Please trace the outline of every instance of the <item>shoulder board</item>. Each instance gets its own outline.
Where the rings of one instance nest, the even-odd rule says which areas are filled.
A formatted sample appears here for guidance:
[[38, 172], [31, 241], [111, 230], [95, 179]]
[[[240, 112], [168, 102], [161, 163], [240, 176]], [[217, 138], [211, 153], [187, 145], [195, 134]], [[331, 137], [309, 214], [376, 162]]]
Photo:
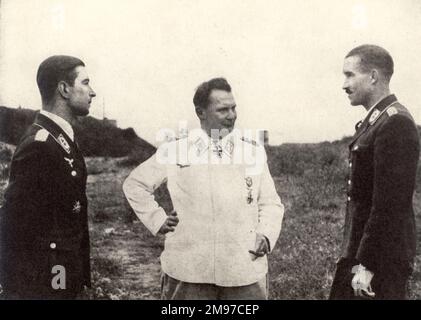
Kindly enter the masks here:
[[398, 114], [398, 112], [397, 108], [392, 105], [394, 105], [399, 102], [396, 101], [394, 102], [382, 111], [376, 116], [374, 120], [370, 121], [370, 125], [372, 125], [377, 122], [378, 118], [379, 120], [383, 114], [387, 113], [389, 117], [395, 114]]
[[241, 140], [245, 142], [249, 143], [255, 146], [257, 146], [257, 142], [251, 139], [248, 139], [244, 137], [241, 137]]
[[176, 141], [186, 139], [189, 137], [185, 135], [183, 136], [179, 136], [175, 137], [175, 139]]
[[49, 135], [49, 133], [46, 129], [42, 129], [38, 131], [37, 131], [35, 135], [35, 139], [33, 140], [38, 141], [45, 142], [47, 139]]
[[170, 143], [168, 142], [173, 142], [181, 140], [187, 138], [187, 136], [180, 136], [182, 137], [176, 136], [178, 137], [167, 137], [165, 142]]
[[386, 111], [389, 116], [392, 116], [398, 113], [398, 111], [395, 107], [391, 107], [386, 110], [388, 111]]

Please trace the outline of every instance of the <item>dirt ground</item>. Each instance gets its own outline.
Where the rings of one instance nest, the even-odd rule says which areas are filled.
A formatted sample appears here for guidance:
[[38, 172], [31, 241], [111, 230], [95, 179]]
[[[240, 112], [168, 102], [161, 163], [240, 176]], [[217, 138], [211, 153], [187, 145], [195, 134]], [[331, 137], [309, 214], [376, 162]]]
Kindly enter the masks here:
[[99, 299], [158, 299], [160, 292], [160, 273], [159, 256], [163, 247], [163, 237], [154, 237], [136, 218], [128, 206], [121, 189], [122, 183], [130, 170], [118, 166], [119, 159], [109, 159], [87, 158], [88, 171], [92, 174], [88, 175], [87, 191], [89, 203], [90, 227], [92, 255], [92, 266], [93, 288], [89, 291], [90, 298]]

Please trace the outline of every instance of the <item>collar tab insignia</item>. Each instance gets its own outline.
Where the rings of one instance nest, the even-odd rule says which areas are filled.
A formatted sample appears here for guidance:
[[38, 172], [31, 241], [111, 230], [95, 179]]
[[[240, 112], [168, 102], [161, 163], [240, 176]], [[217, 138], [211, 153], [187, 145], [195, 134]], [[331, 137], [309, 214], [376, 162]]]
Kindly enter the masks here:
[[234, 144], [232, 140], [227, 140], [227, 143], [225, 144], [225, 148], [224, 148], [227, 153], [231, 156], [233, 152], [234, 148]]
[[374, 123], [377, 118], [380, 114], [380, 111], [378, 109], [374, 109], [374, 110], [371, 115], [369, 119], [369, 123], [371, 124]]
[[194, 144], [197, 149], [197, 155], [200, 155], [207, 147], [207, 145], [205, 141], [200, 137], [199, 137], [195, 140]]
[[59, 143], [68, 154], [70, 154], [70, 147], [67, 141], [61, 133], [58, 137], [58, 141]]

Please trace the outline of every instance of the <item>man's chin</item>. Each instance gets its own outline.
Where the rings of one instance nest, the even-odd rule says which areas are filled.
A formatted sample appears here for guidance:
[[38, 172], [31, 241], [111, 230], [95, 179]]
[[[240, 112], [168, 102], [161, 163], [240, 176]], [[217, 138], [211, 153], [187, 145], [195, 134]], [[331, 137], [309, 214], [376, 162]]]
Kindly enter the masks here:
[[88, 115], [89, 114], [89, 110], [88, 108], [86, 109], [77, 109], [75, 110], [74, 108], [73, 112], [74, 116], [79, 116], [83, 117]]
[[228, 125], [230, 126], [225, 126], [224, 129], [230, 131], [228, 132], [232, 132], [234, 128], [234, 125]]
[[357, 101], [353, 100], [350, 99], [350, 104], [353, 106], [357, 106], [361, 105], [361, 103]]

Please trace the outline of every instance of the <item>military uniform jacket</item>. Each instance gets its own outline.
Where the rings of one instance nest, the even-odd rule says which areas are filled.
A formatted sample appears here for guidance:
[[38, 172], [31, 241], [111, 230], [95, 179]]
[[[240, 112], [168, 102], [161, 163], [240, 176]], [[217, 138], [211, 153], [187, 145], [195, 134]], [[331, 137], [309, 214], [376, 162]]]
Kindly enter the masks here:
[[[284, 209], [276, 190], [268, 169], [264, 148], [233, 133], [224, 138], [220, 144], [214, 145], [203, 130], [196, 130], [184, 138], [161, 146], [155, 155], [133, 170], [123, 185], [124, 193], [138, 217], [153, 234], [157, 233], [167, 218], [166, 212], [154, 201], [153, 191], [166, 181], [173, 205], [178, 215], [179, 222], [174, 231], [166, 234], [164, 250], [161, 255], [161, 264], [164, 272], [177, 280], [193, 283], [207, 283], [222, 286], [242, 286], [257, 282], [265, 276], [268, 270], [266, 255], [253, 261], [248, 250], [254, 250], [257, 232], [267, 236], [272, 250], [280, 233]], [[242, 152], [250, 154], [246, 164], [242, 156]], [[258, 158], [259, 166], [251, 165]]]
[[390, 95], [377, 104], [358, 127], [349, 148], [349, 172], [347, 206], [342, 253], [343, 257], [354, 259], [375, 273], [382, 272], [396, 271], [405, 274], [411, 272], [415, 254], [416, 238], [414, 214], [412, 202], [419, 152], [419, 140], [417, 128], [407, 109], [399, 103], [394, 95]]
[[13, 156], [8, 188], [5, 193], [5, 200], [1, 213], [0, 246], [1, 282], [3, 286], [15, 291], [30, 290], [44, 296], [54, 295], [51, 284], [53, 266], [62, 265], [66, 272], [66, 290], [78, 291], [84, 285], [90, 285], [89, 237], [87, 215], [86, 181], [87, 175], [84, 159], [77, 146], [57, 124], [42, 114], [38, 114], [34, 123], [23, 136]]

